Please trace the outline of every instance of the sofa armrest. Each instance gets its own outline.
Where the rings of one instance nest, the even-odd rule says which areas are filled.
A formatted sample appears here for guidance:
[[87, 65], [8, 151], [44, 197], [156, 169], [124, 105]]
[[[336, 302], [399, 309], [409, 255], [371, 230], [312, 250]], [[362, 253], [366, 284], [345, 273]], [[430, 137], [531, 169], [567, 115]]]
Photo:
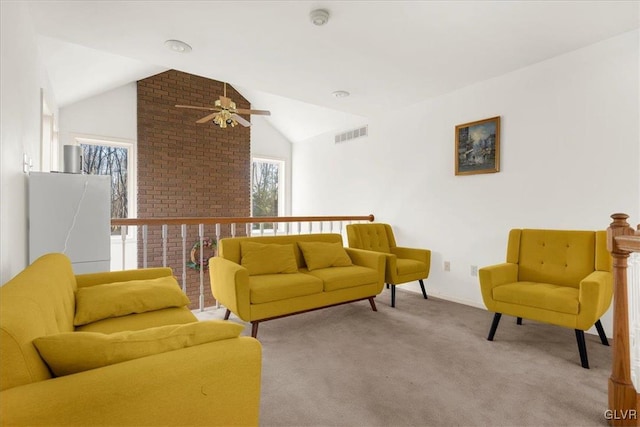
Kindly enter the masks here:
[[258, 425], [261, 372], [261, 344], [251, 337], [240, 337], [205, 344], [133, 360], [79, 373], [16, 387], [0, 392], [0, 418], [3, 425], [210, 425]]
[[386, 255], [383, 253], [359, 249], [353, 248], [348, 248], [344, 248], [354, 264], [357, 265], [374, 269], [378, 271], [380, 290], [381, 292], [384, 285], [385, 275]]
[[385, 254], [378, 252], [371, 251], [360, 249], [352, 248], [348, 248], [344, 248], [354, 264], [365, 267], [376, 269], [380, 269], [382, 265], [382, 269], [384, 272], [385, 258]]
[[489, 310], [493, 310], [493, 295], [492, 290], [497, 286], [518, 281], [518, 264], [512, 263], [502, 263], [495, 265], [489, 266], [479, 269], [479, 279], [483, 301]]
[[425, 263], [428, 267], [430, 266], [431, 254], [430, 250], [414, 248], [398, 247], [393, 247], [390, 251], [394, 254], [399, 258], [404, 259], [410, 259], [418, 261]]
[[78, 288], [84, 287], [110, 283], [119, 282], [124, 282], [134, 280], [143, 280], [160, 278], [161, 277], [172, 276], [172, 269], [167, 267], [162, 267], [158, 268], [152, 268], [128, 270], [109, 272], [105, 272], [75, 275]]
[[214, 298], [244, 321], [251, 321], [250, 304], [249, 275], [247, 269], [234, 262], [218, 256], [209, 259], [210, 286]]
[[594, 271], [579, 283], [579, 294], [580, 312], [578, 316], [576, 327], [578, 329], [587, 330], [606, 312], [610, 305], [613, 297], [613, 277], [611, 272], [603, 271]]

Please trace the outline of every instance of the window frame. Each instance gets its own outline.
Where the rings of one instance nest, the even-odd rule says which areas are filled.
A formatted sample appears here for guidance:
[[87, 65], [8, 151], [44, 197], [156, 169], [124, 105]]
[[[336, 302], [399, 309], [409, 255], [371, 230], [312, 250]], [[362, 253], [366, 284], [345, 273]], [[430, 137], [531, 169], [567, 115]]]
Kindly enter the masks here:
[[[251, 216], [254, 216], [253, 207], [254, 206], [253, 199], [253, 164], [258, 162], [261, 163], [270, 163], [278, 165], [278, 216], [284, 216], [286, 207], [286, 172], [287, 162], [285, 158], [260, 155], [255, 155], [251, 157], [251, 201], [250, 205], [251, 209]], [[277, 232], [285, 232], [284, 223], [278, 223]], [[252, 230], [252, 234], [256, 234], [256, 231]]]
[[[89, 135], [83, 135], [77, 134], [71, 136], [75, 144], [109, 146], [127, 149], [127, 172], [128, 212], [129, 218], [137, 218], [137, 158], [136, 141], [127, 139]], [[128, 226], [126, 236], [127, 240], [136, 238], [135, 227]], [[122, 237], [120, 235], [111, 235], [111, 241], [121, 241]]]

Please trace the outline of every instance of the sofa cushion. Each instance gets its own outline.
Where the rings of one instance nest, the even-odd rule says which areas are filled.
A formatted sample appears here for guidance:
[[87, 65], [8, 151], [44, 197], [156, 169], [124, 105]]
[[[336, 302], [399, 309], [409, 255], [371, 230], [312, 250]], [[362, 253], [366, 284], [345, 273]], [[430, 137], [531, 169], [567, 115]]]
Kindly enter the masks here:
[[286, 273], [297, 273], [298, 269], [295, 257], [293, 244], [265, 244], [247, 241], [241, 242], [241, 265], [247, 269], [250, 276], [256, 275]]
[[323, 292], [323, 281], [309, 274], [296, 273], [294, 274], [275, 274], [252, 276], [249, 278], [250, 298], [250, 303], [255, 304], [265, 303], [303, 296], [317, 294]]
[[324, 291], [333, 291], [341, 289], [356, 287], [370, 284], [378, 282], [379, 278], [378, 272], [374, 269], [353, 265], [344, 267], [333, 267], [315, 270], [308, 273], [322, 280], [324, 284]]
[[198, 320], [188, 306], [173, 307], [141, 313], [136, 313], [124, 316], [114, 317], [100, 320], [84, 325], [76, 327], [75, 331], [96, 332], [109, 334], [126, 330], [140, 330], [167, 325], [175, 325], [195, 322]]
[[309, 271], [331, 267], [342, 267], [352, 265], [352, 261], [347, 253], [341, 243], [313, 242], [298, 242], [298, 245], [303, 254], [306, 265]]
[[518, 278], [521, 281], [541, 282], [578, 288], [580, 281], [595, 269], [596, 249], [596, 234], [592, 231], [562, 230], [538, 230], [524, 229], [521, 233], [519, 249], [519, 263]]
[[579, 289], [568, 286], [560, 286], [546, 283], [526, 282], [516, 282], [498, 286], [493, 289], [493, 298], [497, 301], [549, 310], [563, 313], [574, 314], [579, 314]]
[[238, 337], [243, 329], [242, 325], [226, 321], [212, 320], [179, 325], [168, 325], [137, 331], [126, 331], [110, 334], [106, 334], [90, 332], [72, 332], [57, 334], [36, 338], [33, 342], [42, 357], [56, 376], [62, 376], [97, 368], [138, 358], [210, 342]]
[[103, 319], [127, 315], [133, 313], [139, 313], [171, 307], [178, 307], [187, 305], [191, 302], [182, 291], [174, 276], [166, 276], [157, 279], [135, 280], [98, 285], [78, 289], [76, 293], [76, 310], [74, 320], [74, 325], [79, 326]]
[[419, 273], [427, 271], [427, 265], [424, 263], [416, 260], [403, 258], [397, 258], [396, 265], [397, 273], [400, 275]]

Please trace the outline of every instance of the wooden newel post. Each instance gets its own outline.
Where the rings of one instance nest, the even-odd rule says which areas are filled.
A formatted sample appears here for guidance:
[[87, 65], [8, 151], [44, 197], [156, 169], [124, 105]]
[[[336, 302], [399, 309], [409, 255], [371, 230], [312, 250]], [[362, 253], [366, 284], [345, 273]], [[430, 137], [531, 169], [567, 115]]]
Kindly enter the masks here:
[[631, 413], [637, 414], [637, 395], [631, 379], [628, 308], [629, 306], [627, 288], [627, 262], [630, 252], [620, 248], [616, 241], [616, 237], [630, 235], [635, 235], [634, 231], [627, 222], [628, 215], [620, 213], [612, 214], [613, 221], [607, 229], [607, 247], [612, 256], [613, 266], [614, 299], [613, 328], [613, 353], [612, 372], [608, 382], [609, 410], [609, 424], [615, 426], [636, 426], [637, 420], [627, 415]]

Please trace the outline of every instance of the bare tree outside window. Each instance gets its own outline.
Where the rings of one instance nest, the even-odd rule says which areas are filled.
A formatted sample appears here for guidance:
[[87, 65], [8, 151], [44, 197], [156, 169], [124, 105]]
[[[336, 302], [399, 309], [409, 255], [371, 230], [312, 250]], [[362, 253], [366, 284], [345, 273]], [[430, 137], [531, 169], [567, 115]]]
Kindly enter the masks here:
[[[252, 166], [252, 213], [254, 217], [274, 216], [278, 216], [279, 194], [279, 184], [280, 164], [277, 162], [262, 161], [254, 159]], [[259, 228], [259, 224], [253, 224], [254, 229]], [[265, 224], [265, 228], [269, 229], [273, 226]]]
[[[82, 169], [86, 174], [105, 175], [111, 175], [111, 218], [128, 218], [128, 171], [128, 149], [123, 147], [87, 144], [81, 144], [83, 154], [82, 161]], [[111, 227], [111, 234], [116, 235], [120, 234], [120, 227]]]

